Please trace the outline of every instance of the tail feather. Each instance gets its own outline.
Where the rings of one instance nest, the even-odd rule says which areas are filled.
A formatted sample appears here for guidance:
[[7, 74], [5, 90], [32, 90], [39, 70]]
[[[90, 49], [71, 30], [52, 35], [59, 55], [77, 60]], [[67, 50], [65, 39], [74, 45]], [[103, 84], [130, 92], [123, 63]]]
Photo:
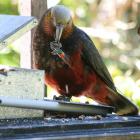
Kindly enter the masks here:
[[129, 100], [125, 97], [119, 93], [115, 91], [114, 91], [108, 87], [107, 87], [110, 92], [109, 92], [107, 97], [109, 104], [110, 105], [115, 107], [116, 109], [115, 113], [119, 115], [137, 115], [138, 113], [138, 108]]

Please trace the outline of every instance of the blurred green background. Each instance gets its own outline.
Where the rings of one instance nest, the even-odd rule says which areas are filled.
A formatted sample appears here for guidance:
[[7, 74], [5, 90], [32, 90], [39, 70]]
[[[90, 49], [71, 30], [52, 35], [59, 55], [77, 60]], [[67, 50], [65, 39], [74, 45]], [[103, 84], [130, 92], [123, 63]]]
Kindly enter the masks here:
[[[107, 0], [75, 0], [77, 1], [69, 0], [48, 0], [48, 7], [55, 4], [63, 4], [67, 6], [71, 9], [74, 21], [77, 26], [82, 27], [90, 35], [103, 58], [112, 76], [116, 86], [123, 94], [133, 101], [140, 107], [140, 44], [140, 37], [137, 33], [137, 29], [140, 24], [140, 0], [117, 0], [113, 1]], [[4, 64], [12, 66], [19, 66], [20, 57], [19, 50], [13, 46], [9, 46], [9, 47], [5, 49], [0, 52], [0, 64]], [[17, 7], [18, 0], [0, 0], [0, 13], [7, 14], [18, 14], [18, 5]]]

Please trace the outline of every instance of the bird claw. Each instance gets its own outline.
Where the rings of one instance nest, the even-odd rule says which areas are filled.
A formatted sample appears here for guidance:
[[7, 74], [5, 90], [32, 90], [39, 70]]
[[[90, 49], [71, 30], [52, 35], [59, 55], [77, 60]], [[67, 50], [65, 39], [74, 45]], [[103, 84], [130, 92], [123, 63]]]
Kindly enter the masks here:
[[53, 50], [59, 48], [59, 50], [62, 46], [63, 45], [59, 42], [53, 41], [51, 42], [50, 43], [50, 48]]
[[59, 101], [63, 101], [70, 102], [71, 98], [71, 97], [64, 96], [62, 95], [57, 97], [55, 94], [53, 97], [53, 100]]
[[62, 54], [63, 52], [61, 49], [57, 48], [58, 49], [54, 49], [51, 53], [54, 55]]
[[59, 42], [53, 41], [54, 42], [50, 42], [50, 47], [52, 50], [51, 54], [52, 53], [54, 55], [60, 54], [64, 52], [60, 49], [62, 46], [63, 45]]

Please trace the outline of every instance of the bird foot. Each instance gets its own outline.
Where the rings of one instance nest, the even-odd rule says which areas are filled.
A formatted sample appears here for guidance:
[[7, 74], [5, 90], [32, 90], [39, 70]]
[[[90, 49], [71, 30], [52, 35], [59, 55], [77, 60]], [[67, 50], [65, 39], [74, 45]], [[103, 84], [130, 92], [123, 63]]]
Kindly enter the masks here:
[[53, 100], [63, 101], [70, 102], [71, 98], [72, 97], [64, 96], [62, 95], [57, 97], [55, 94], [53, 97]]
[[52, 50], [51, 54], [52, 53], [54, 55], [60, 54], [64, 52], [59, 48], [62, 48], [62, 44], [59, 42], [53, 41], [50, 43], [50, 47]]
[[50, 46], [52, 50], [58, 48], [60, 48], [58, 49], [62, 48], [62, 44], [60, 42], [52, 41], [51, 43], [50, 41]]

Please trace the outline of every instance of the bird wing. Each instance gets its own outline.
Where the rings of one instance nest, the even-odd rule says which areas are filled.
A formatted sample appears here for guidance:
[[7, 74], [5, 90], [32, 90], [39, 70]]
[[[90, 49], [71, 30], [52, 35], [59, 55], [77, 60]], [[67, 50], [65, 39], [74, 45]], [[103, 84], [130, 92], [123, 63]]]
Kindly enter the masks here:
[[38, 26], [34, 34], [34, 36], [32, 44], [33, 46], [32, 45], [33, 49], [33, 67], [39, 69], [45, 69], [46, 64], [45, 62], [48, 56], [46, 55], [48, 50], [47, 51], [48, 47], [47, 48], [48, 44], [48, 40], [47, 42], [44, 36], [42, 31], [41, 33], [40, 27]]
[[94, 44], [87, 34], [79, 29], [80, 40], [82, 41], [83, 47], [82, 54], [82, 58], [85, 64], [87, 64], [93, 71], [97, 73], [100, 77], [106, 84], [106, 85], [115, 91], [116, 91], [116, 89], [111, 76], [109, 72], [100, 55]]

